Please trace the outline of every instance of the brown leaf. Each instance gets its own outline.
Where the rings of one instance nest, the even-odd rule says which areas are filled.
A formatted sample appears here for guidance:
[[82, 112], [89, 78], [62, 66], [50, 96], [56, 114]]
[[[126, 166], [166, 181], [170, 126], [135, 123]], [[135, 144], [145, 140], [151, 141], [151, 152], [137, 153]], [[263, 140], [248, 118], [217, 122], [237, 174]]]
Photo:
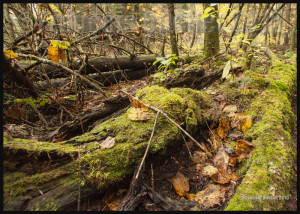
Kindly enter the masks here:
[[135, 97], [134, 97], [129, 94], [128, 95], [129, 99], [132, 104], [135, 108], [140, 108], [144, 111], [146, 111], [149, 109]]
[[130, 114], [128, 114], [129, 119], [131, 119], [133, 121], [145, 121], [150, 119], [149, 114], [148, 116], [147, 112], [144, 111], [140, 108], [133, 108], [130, 110]]
[[243, 159], [248, 158], [249, 158], [251, 153], [254, 148], [254, 146], [245, 141], [241, 139], [237, 141], [237, 146], [236, 144], [235, 151], [236, 155], [238, 155], [238, 160], [240, 163]]
[[197, 193], [194, 199], [196, 201], [205, 208], [210, 208], [215, 206], [216, 205], [220, 205], [220, 201], [225, 197], [225, 189], [220, 186], [221, 185], [210, 184], [203, 190]]
[[214, 174], [218, 173], [218, 169], [216, 167], [209, 165], [204, 167], [203, 167], [202, 171], [202, 175], [207, 176], [212, 176]]
[[224, 147], [221, 147], [218, 151], [213, 160], [214, 166], [217, 167], [218, 170], [222, 172], [227, 172], [228, 165], [229, 161], [229, 156], [225, 151]]
[[105, 140], [100, 143], [100, 148], [103, 149], [108, 149], [112, 148], [115, 144], [115, 139], [109, 136], [105, 139]]
[[8, 119], [18, 120], [22, 118], [24, 115], [23, 110], [20, 108], [16, 106], [11, 106], [13, 107], [9, 107], [6, 111], [3, 112], [4, 117]]
[[193, 154], [192, 158], [191, 160], [196, 163], [204, 163], [207, 158], [207, 156], [205, 152], [199, 151], [195, 151]]
[[175, 177], [170, 178], [166, 179], [171, 183], [172, 183], [174, 188], [179, 196], [184, 196], [189, 190], [189, 179], [184, 176], [183, 174], [178, 171]]
[[221, 184], [225, 184], [230, 182], [230, 180], [232, 180], [237, 181], [239, 178], [236, 174], [232, 173], [224, 172], [220, 172], [219, 170], [219, 172], [214, 174], [211, 176], [210, 176], [214, 182]]
[[58, 53], [60, 59], [61, 57], [61, 59], [64, 63], [66, 58], [64, 52], [62, 48], [58, 48]]
[[219, 122], [219, 126], [218, 126], [217, 131], [218, 135], [222, 138], [221, 139], [227, 138], [226, 137], [230, 128], [229, 125], [230, 124], [226, 121], [228, 120], [220, 120]]

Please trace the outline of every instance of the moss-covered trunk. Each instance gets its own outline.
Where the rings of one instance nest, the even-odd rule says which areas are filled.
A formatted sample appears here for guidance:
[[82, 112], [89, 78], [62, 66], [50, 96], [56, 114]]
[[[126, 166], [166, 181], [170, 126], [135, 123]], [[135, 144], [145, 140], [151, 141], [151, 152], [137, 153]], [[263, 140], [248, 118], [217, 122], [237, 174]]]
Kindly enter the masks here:
[[292, 176], [292, 166], [294, 162], [295, 155], [293, 151], [295, 146], [291, 139], [290, 133], [294, 129], [295, 121], [295, 117], [291, 110], [291, 104], [290, 95], [296, 88], [296, 73], [295, 65], [290, 65], [283, 62], [279, 61], [275, 55], [271, 52], [273, 66], [268, 75], [268, 79], [264, 79], [264, 82], [269, 82], [268, 86], [255, 101], [251, 103], [249, 111], [255, 122], [251, 129], [247, 130], [245, 134], [245, 138], [253, 143], [255, 147], [251, 157], [243, 166], [241, 170], [247, 172], [242, 182], [237, 188], [235, 195], [229, 202], [225, 210], [234, 210], [238, 211], [245, 210], [255, 210], [259, 211], [276, 210], [285, 210], [285, 202], [289, 196], [290, 185]]
[[[132, 121], [128, 118], [131, 108], [124, 115], [108, 120], [97, 126], [91, 131], [83, 135], [75, 137], [69, 140], [57, 143], [51, 143], [4, 137], [4, 152], [9, 156], [13, 153], [18, 154], [22, 150], [26, 162], [36, 158], [42, 163], [56, 158], [60, 155], [64, 157], [70, 157], [62, 164], [52, 165], [46, 170], [34, 173], [26, 171], [20, 173], [18, 165], [14, 168], [7, 166], [9, 161], [5, 164], [4, 183], [4, 210], [60, 210], [69, 209], [77, 203], [78, 191], [79, 168], [77, 156], [80, 143], [81, 165], [83, 175], [81, 191], [82, 200], [86, 197], [105, 192], [108, 188], [121, 183], [133, 174], [135, 168], [144, 153], [152, 131], [155, 112], [149, 112], [151, 119], [147, 121]], [[189, 133], [197, 132], [197, 127], [204, 126], [207, 121], [216, 121], [219, 116], [217, 108], [209, 94], [186, 88], [174, 88], [169, 90], [158, 86], [152, 86], [143, 89], [137, 93], [138, 98], [143, 95], [142, 102], [166, 111], [176, 122], [186, 128]], [[159, 116], [149, 153], [165, 155], [169, 148], [177, 145], [182, 138], [176, 126], [163, 117]], [[113, 148], [101, 150], [99, 144], [109, 136], [115, 139], [115, 144]]]

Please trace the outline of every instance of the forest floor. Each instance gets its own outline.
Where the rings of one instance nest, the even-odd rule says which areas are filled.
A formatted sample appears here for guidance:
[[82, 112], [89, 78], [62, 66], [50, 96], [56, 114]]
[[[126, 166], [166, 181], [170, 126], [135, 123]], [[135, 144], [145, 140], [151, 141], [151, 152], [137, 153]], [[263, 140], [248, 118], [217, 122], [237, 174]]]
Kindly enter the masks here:
[[[201, 167], [201, 152], [198, 147], [188, 141], [187, 144], [192, 155], [192, 159], [185, 143], [183, 140], [180, 145], [174, 149], [168, 157], [162, 157], [150, 154], [146, 162], [146, 170], [143, 176], [145, 182], [156, 192], [168, 200], [174, 200], [187, 201], [188, 199], [177, 194], [170, 180], [179, 172], [189, 181], [189, 193], [197, 194], [196, 193], [204, 190], [207, 197], [211, 196], [212, 200], [207, 200], [200, 210], [219, 211], [223, 211], [229, 200], [234, 194], [236, 188], [244, 177], [241, 174], [238, 180], [229, 182], [224, 184], [220, 183], [216, 184], [212, 179], [199, 173], [199, 167]], [[117, 205], [125, 195], [127, 189], [112, 189], [106, 193], [103, 198], [87, 200], [82, 203], [82, 209], [88, 211], [103, 211], [116, 210]], [[21, 124], [5, 124], [3, 129], [13, 137], [24, 138], [36, 140], [43, 136], [49, 131], [36, 131], [38, 125], [43, 125], [39, 122], [36, 122], [35, 127], [25, 123]], [[116, 89], [125, 91], [131, 94], [135, 93], [146, 86], [153, 84], [148, 76], [138, 80], [133, 80], [108, 87], [104, 90], [111, 97], [118, 95], [119, 93]], [[218, 86], [222, 80], [218, 80], [209, 87], [202, 90], [210, 92], [215, 102], [219, 104], [221, 110], [226, 105], [236, 105], [237, 109], [244, 109], [246, 104], [239, 101], [235, 103], [230, 99], [233, 95], [228, 92], [219, 89]], [[291, 190], [290, 192], [291, 196], [286, 205], [286, 211], [297, 211], [297, 158], [294, 164], [294, 176]], [[80, 108], [80, 113], [89, 111], [94, 107], [101, 104], [105, 98], [100, 94], [86, 93], [85, 101]], [[233, 154], [233, 149], [230, 142], [237, 139], [243, 139], [243, 132], [230, 129], [228, 134], [230, 137], [224, 143], [226, 153]], [[212, 124], [210, 127], [206, 127], [194, 138], [199, 139], [204, 138], [205, 141], [213, 136], [211, 129], [217, 128]], [[137, 210], [157, 211], [162, 210], [155, 204], [144, 201], [143, 206], [137, 208]], [[51, 127], [60, 126], [59, 121], [60, 114], [45, 116], [46, 120], [50, 121]], [[292, 110], [297, 118], [297, 94], [292, 96]], [[291, 135], [295, 144], [297, 144], [297, 125]], [[209, 195], [209, 191], [215, 188], [219, 188], [219, 195]], [[238, 172], [238, 168], [231, 167], [232, 173]], [[297, 146], [294, 152], [297, 153]]]

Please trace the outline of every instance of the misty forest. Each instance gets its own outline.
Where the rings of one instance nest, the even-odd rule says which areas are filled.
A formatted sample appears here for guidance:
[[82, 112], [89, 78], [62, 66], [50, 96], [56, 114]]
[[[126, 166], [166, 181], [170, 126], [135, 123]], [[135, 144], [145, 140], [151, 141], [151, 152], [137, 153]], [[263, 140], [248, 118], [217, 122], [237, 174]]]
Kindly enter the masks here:
[[293, 3], [24, 3], [4, 3], [3, 8], [3, 62], [2, 66], [3, 86], [3, 210], [8, 211], [251, 211], [297, 211], [297, 4]]

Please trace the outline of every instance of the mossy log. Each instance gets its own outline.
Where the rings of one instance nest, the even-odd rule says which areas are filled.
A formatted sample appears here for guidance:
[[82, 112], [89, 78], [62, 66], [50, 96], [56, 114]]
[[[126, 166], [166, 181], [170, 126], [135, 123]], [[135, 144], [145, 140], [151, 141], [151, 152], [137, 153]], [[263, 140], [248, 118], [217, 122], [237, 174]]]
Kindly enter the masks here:
[[[103, 193], [112, 186], [126, 183], [126, 178], [130, 179], [137, 165], [144, 153], [152, 131], [155, 114], [151, 109], [148, 113], [151, 118], [147, 121], [132, 121], [128, 118], [129, 108], [125, 114], [117, 118], [113, 118], [102, 123], [87, 133], [62, 142], [54, 143], [15, 139], [4, 135], [4, 154], [11, 155], [13, 151], [16, 155], [22, 149], [24, 159], [36, 158], [41, 161], [41, 154], [50, 154], [45, 162], [54, 157], [51, 152], [72, 158], [64, 159], [62, 165], [50, 167], [48, 171], [33, 174], [19, 171], [18, 166], [8, 169], [4, 165], [4, 210], [76, 210], [78, 191], [79, 168], [77, 156], [78, 146], [81, 145], [80, 150], [82, 175], [81, 200]], [[145, 87], [137, 93], [137, 97], [144, 95], [141, 101], [169, 113], [170, 117], [187, 130], [190, 134], [197, 132], [200, 127], [217, 120], [220, 116], [218, 108], [208, 93], [185, 88], [174, 88], [169, 90], [159, 86]], [[175, 147], [182, 141], [182, 137], [177, 127], [164, 117], [159, 116], [149, 152], [156, 155], [167, 155], [171, 147]], [[99, 143], [109, 136], [115, 139], [115, 146], [110, 149], [100, 149]], [[13, 163], [12, 158], [4, 164]]]
[[241, 169], [245, 174], [242, 183], [238, 186], [235, 194], [229, 202], [225, 210], [246, 211], [274, 211], [285, 210], [285, 203], [289, 195], [290, 187], [293, 171], [293, 165], [295, 156], [294, 151], [295, 146], [290, 135], [295, 125], [295, 118], [291, 108], [291, 99], [290, 94], [296, 92], [296, 82], [297, 78], [296, 61], [294, 56], [294, 65], [290, 65], [280, 61], [274, 53], [268, 50], [268, 52], [272, 59], [272, 67], [268, 73], [267, 78], [257, 78], [258, 82], [270, 83], [267, 85], [259, 84], [266, 89], [251, 104], [248, 112], [252, 117], [255, 122], [253, 126], [245, 132], [245, 138], [253, 143], [255, 147], [250, 158], [243, 163]]

